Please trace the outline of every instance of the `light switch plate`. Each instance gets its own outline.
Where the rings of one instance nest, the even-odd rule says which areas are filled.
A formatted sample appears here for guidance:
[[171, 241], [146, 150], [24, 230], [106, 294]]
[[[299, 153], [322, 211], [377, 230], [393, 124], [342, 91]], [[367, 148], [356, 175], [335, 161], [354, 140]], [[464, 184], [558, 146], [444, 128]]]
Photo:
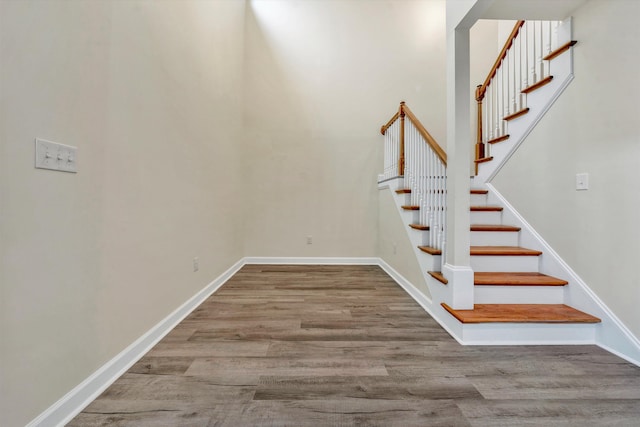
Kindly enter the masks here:
[[577, 174], [576, 175], [576, 190], [588, 190], [589, 186], [589, 177], [588, 173], [579, 173]]
[[74, 147], [39, 138], [35, 138], [35, 168], [54, 170], [73, 173], [77, 173], [77, 147]]

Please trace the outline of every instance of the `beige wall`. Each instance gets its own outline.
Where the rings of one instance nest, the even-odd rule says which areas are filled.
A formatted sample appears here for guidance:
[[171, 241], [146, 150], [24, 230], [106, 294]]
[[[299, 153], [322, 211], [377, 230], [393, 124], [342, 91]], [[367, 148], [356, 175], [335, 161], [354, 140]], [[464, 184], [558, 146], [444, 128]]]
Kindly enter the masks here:
[[[239, 165], [241, 137], [244, 1], [1, 1], [0, 6], [0, 252], [0, 318], [0, 413], [4, 427], [26, 424], [243, 256]], [[79, 174], [69, 174], [33, 169], [35, 136], [78, 147]], [[192, 273], [192, 257], [200, 257], [200, 272]]]
[[[444, 144], [445, 127], [444, 18], [444, 1], [255, 1], [247, 8], [245, 85], [246, 167], [247, 201], [251, 207], [246, 218], [245, 254], [251, 256], [375, 256], [377, 252], [378, 191], [375, 182], [382, 169], [382, 138], [378, 130], [394, 113], [400, 100], [405, 100], [436, 138]], [[313, 245], [306, 245], [307, 235], [313, 235]]]
[[409, 239], [406, 226], [398, 212], [392, 193], [393, 189], [381, 189], [378, 194], [378, 209], [379, 215], [378, 234], [379, 238], [378, 243], [378, 256], [386, 262], [412, 284], [430, 300], [431, 294], [428, 288], [424, 272], [422, 271], [418, 262], [414, 248]]
[[[638, 82], [640, 31], [636, 21], [640, 13], [640, 3], [634, 1], [615, 0], [611, 1], [591, 1], [574, 12], [574, 39], [579, 41], [574, 50], [575, 79], [495, 179], [494, 184], [516, 208], [630, 329], [640, 337], [640, 274], [637, 265], [640, 258], [640, 225], [638, 218], [640, 203], [637, 174], [640, 169], [640, 115], [637, 104], [640, 94]], [[575, 173], [589, 172], [590, 190], [575, 191]]]

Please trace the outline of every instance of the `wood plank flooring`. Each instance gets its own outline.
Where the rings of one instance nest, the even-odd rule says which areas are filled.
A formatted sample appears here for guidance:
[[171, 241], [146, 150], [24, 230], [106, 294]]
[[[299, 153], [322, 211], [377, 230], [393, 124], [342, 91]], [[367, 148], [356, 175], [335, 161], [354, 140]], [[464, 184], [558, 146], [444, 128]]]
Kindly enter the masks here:
[[595, 346], [533, 346], [461, 347], [390, 278], [377, 266], [319, 266], [247, 265], [199, 307], [118, 380], [67, 425], [72, 426], [378, 426], [637, 426], [640, 415], [640, 369]]

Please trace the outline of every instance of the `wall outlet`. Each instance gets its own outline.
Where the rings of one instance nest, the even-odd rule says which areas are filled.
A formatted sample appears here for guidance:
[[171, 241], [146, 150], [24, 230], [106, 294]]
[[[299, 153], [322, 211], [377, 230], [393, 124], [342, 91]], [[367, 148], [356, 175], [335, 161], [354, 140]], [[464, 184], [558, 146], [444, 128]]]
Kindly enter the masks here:
[[306, 239], [306, 241], [307, 245], [311, 245], [313, 242], [313, 237], [310, 235], [308, 235]]
[[577, 174], [576, 175], [576, 190], [588, 190], [589, 188], [589, 174], [587, 173], [579, 173]]
[[199, 259], [198, 257], [194, 257], [193, 260], [193, 272], [197, 272], [199, 269]]

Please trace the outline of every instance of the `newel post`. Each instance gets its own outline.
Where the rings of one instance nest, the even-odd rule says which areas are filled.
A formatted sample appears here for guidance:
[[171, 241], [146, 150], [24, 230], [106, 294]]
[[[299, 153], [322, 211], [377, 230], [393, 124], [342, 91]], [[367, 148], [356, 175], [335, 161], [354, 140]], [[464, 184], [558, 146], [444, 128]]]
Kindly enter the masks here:
[[[482, 85], [478, 85], [476, 90], [477, 112], [477, 134], [475, 150], [475, 160], [479, 160], [485, 157], [485, 147], [482, 136], [483, 132], [482, 124], [483, 104], [484, 93], [481, 93]], [[477, 176], [478, 170], [478, 164], [476, 161], [475, 166], [475, 172]]]
[[400, 151], [398, 168], [398, 172], [400, 176], [404, 176], [405, 162], [405, 115], [404, 108], [405, 102], [401, 101], [399, 109], [400, 123]]

